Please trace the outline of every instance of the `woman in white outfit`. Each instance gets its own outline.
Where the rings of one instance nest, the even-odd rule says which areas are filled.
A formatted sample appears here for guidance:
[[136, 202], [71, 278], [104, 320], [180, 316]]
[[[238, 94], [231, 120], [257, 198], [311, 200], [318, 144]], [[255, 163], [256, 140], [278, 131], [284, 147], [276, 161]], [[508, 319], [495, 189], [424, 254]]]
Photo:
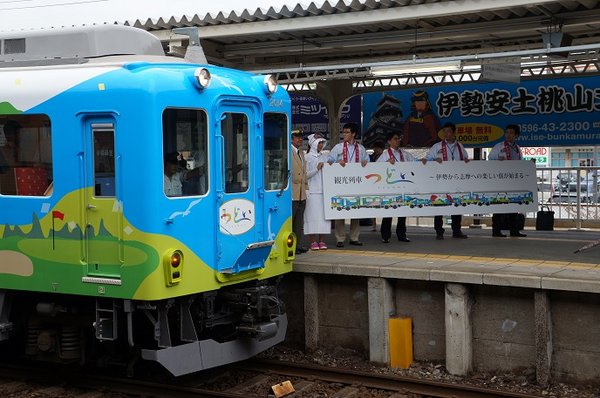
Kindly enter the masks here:
[[304, 217], [304, 233], [311, 241], [310, 250], [326, 250], [327, 246], [323, 240], [325, 235], [330, 233], [331, 229], [331, 222], [325, 219], [325, 215], [323, 197], [323, 190], [322, 169], [325, 162], [327, 162], [327, 156], [321, 152], [326, 145], [326, 140], [318, 135], [313, 134], [308, 137], [309, 147], [309, 151], [305, 156], [309, 190], [307, 195], [306, 206]]

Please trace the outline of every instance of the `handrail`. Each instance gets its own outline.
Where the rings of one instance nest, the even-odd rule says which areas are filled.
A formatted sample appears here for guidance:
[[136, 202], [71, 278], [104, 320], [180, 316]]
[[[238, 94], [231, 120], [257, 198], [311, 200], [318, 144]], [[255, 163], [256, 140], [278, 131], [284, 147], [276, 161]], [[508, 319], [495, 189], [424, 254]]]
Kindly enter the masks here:
[[[600, 192], [598, 188], [600, 187], [600, 167], [596, 166], [576, 166], [574, 167], [543, 167], [537, 168], [538, 184], [543, 183], [550, 184], [548, 191], [540, 190], [538, 185], [538, 191], [541, 195], [540, 206], [546, 202], [545, 194], [549, 194], [548, 201], [554, 206], [558, 206], [558, 211], [557, 218], [564, 218], [560, 216], [566, 213], [568, 219], [574, 218], [575, 230], [581, 230], [583, 220], [597, 219], [600, 220]], [[566, 178], [559, 178], [562, 174], [567, 174]], [[568, 205], [575, 204], [575, 210]]]

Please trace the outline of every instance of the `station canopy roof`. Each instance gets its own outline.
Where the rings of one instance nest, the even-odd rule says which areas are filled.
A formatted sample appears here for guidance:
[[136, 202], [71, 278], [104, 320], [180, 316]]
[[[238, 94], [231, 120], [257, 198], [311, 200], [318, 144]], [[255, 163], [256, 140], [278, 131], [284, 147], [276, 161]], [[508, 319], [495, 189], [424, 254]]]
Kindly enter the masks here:
[[[171, 29], [181, 27], [198, 27], [202, 46], [210, 63], [259, 72], [290, 72], [303, 70], [360, 71], [362, 66], [390, 62], [421, 62], [426, 58], [440, 60], [462, 57], [466, 64], [476, 61], [479, 55], [502, 54], [519, 57], [522, 63], [525, 59], [561, 62], [588, 60], [597, 61], [600, 47], [600, 0], [496, 0], [492, 1], [470, 0], [341, 0], [337, 2], [328, 1], [265, 9], [248, 9], [238, 12], [185, 16], [129, 21], [125, 23], [153, 32], [173, 51], [183, 52], [187, 42], [185, 37], [174, 34]], [[564, 52], [542, 53], [549, 48], [568, 49]]]

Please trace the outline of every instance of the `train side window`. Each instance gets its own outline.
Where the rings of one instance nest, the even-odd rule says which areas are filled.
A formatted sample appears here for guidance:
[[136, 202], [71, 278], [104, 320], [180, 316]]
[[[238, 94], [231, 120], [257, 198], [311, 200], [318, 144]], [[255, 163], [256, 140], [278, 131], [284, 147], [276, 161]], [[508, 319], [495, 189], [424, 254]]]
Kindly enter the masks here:
[[115, 197], [115, 154], [114, 131], [111, 124], [109, 129], [98, 129], [94, 128], [93, 134], [94, 146], [93, 152], [95, 191], [94, 195], [97, 197]]
[[264, 178], [266, 190], [279, 190], [287, 187], [288, 180], [287, 176], [288, 154], [288, 150], [290, 143], [288, 142], [289, 134], [287, 134], [288, 128], [288, 122], [287, 115], [280, 113], [264, 113], [264, 163], [265, 167]]
[[166, 108], [163, 113], [163, 152], [164, 158], [163, 181], [164, 194], [169, 197], [196, 196], [206, 194], [209, 188], [208, 145], [208, 124], [206, 112], [202, 110], [181, 108]]
[[52, 170], [53, 170], [50, 120], [47, 115], [12, 115], [0, 115], [0, 195], [36, 196], [49, 196], [52, 192]]
[[248, 119], [245, 114], [237, 113], [225, 113], [222, 118], [221, 123], [221, 132], [224, 138], [225, 158], [225, 175], [226, 179], [225, 192], [229, 193], [244, 192], [248, 190], [249, 180], [248, 138]]

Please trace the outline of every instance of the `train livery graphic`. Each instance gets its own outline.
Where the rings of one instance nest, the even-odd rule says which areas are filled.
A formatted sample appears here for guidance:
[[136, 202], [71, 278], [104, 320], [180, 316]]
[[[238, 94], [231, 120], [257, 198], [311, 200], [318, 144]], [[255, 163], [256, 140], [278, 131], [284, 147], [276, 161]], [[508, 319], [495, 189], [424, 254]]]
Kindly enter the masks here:
[[280, 277], [291, 270], [296, 244], [291, 225], [291, 195], [288, 189], [290, 98], [271, 76], [261, 76], [165, 55], [160, 41], [147, 32], [131, 27], [109, 25], [22, 33], [8, 33], [0, 37], [0, 337], [0, 352], [22, 354], [34, 359], [72, 362], [108, 358], [112, 361], [132, 362], [136, 355], [159, 363], [176, 376], [247, 358], [284, 340], [288, 318], [276, 288]]
[[448, 193], [424, 193], [389, 195], [357, 195], [337, 196], [331, 197], [331, 209], [346, 210], [365, 208], [382, 208], [386, 209], [399, 207], [420, 208], [432, 206], [466, 206], [470, 205], [477, 206], [484, 206], [506, 204], [512, 204], [525, 205], [533, 203], [533, 193], [530, 191], [508, 191], [504, 192], [470, 192]]

